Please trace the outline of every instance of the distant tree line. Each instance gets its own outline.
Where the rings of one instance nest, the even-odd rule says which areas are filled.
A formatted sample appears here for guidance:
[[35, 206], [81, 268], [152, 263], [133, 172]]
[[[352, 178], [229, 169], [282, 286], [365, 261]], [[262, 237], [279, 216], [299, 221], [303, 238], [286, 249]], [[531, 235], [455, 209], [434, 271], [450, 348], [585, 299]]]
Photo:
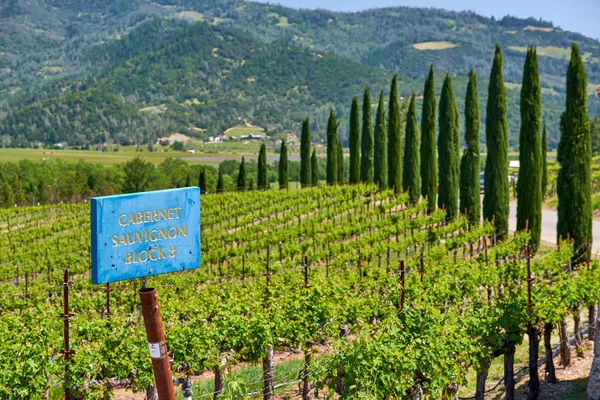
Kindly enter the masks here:
[[[256, 189], [258, 185], [258, 164], [256, 160], [246, 161], [226, 160], [216, 167], [205, 165], [191, 165], [186, 161], [179, 158], [168, 158], [159, 165], [155, 165], [141, 157], [137, 157], [129, 161], [109, 167], [96, 163], [81, 161], [74, 163], [61, 160], [8, 162], [0, 163], [0, 207], [8, 207], [67, 202], [80, 202], [96, 196], [193, 186], [200, 186], [204, 194], [237, 190]], [[280, 183], [279, 178], [287, 173], [289, 183], [300, 181], [300, 162], [287, 160], [287, 170], [280, 170], [280, 161], [268, 165], [264, 159], [265, 166], [263, 176], [266, 180], [265, 189]], [[320, 168], [324, 172], [325, 158], [317, 159], [315, 153], [316, 171]], [[221, 174], [221, 186], [217, 186]], [[280, 155], [285, 156], [286, 148]], [[324, 180], [323, 174], [317, 177]]]

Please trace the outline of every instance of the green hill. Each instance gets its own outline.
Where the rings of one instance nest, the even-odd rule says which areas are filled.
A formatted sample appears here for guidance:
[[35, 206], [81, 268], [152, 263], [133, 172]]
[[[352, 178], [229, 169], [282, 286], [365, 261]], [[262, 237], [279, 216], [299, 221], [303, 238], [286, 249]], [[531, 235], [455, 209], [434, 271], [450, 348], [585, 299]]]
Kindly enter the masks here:
[[[204, 23], [191, 24], [156, 20], [129, 34], [126, 40], [94, 50], [89, 56], [109, 66], [105, 72], [84, 77], [78, 82], [64, 81], [65, 85], [46, 85], [31, 98], [22, 100], [22, 104], [33, 103], [9, 112], [0, 124], [3, 133], [13, 137], [23, 135], [26, 140], [52, 142], [66, 139], [72, 134], [79, 135], [79, 128], [100, 130], [96, 136], [86, 138], [93, 144], [105, 139], [146, 141], [148, 126], [152, 119], [163, 122], [154, 124], [161, 134], [168, 129], [190, 130], [190, 134], [198, 134], [193, 128], [207, 129], [205, 135], [214, 135], [242, 121], [258, 121], [270, 131], [292, 128], [294, 124], [307, 116], [315, 116], [313, 124], [318, 130], [325, 121], [317, 118], [331, 107], [342, 107], [345, 101], [368, 85], [377, 87], [387, 84], [388, 75], [379, 69], [276, 42], [268, 44], [252, 38], [237, 30], [210, 26]], [[59, 105], [80, 106], [72, 98], [87, 98], [84, 117], [71, 109], [65, 114]], [[114, 119], [115, 125], [106, 126], [86, 117], [95, 107], [101, 115]], [[110, 114], [104, 104], [107, 98], [123, 104], [125, 109]], [[151, 51], [132, 51], [128, 49], [143, 49], [146, 42], [161, 43]], [[60, 131], [56, 134], [40, 136], [45, 127]], [[164, 32], [170, 40], [162, 40]], [[150, 111], [140, 115], [139, 109]], [[140, 123], [128, 123], [132, 118]]]

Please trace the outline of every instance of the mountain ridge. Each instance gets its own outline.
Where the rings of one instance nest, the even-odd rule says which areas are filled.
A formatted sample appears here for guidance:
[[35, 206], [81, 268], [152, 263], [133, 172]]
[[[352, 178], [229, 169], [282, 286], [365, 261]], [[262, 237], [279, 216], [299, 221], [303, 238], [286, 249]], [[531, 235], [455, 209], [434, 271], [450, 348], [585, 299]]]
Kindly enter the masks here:
[[[0, 63], [0, 135], [16, 136], [21, 125], [31, 124], [35, 120], [20, 119], [7, 128], [10, 117], [41, 101], [56, 98], [57, 104], [65, 104], [59, 97], [83, 91], [89, 87], [110, 92], [137, 109], [161, 105], [159, 97], [168, 98], [175, 112], [151, 117], [124, 112], [138, 121], [159, 119], [164, 129], [184, 129], [190, 125], [203, 128], [214, 134], [235, 122], [231, 117], [263, 125], [271, 132], [298, 128], [300, 119], [311, 115], [316, 131], [322, 128], [328, 108], [336, 109], [342, 118], [353, 96], [362, 94], [362, 86], [371, 85], [373, 92], [386, 87], [393, 73], [398, 72], [401, 77], [400, 87], [405, 95], [422, 90], [422, 79], [432, 62], [439, 74], [449, 72], [458, 80], [457, 97], [462, 98], [462, 84], [470, 68], [474, 68], [485, 85], [495, 41], [502, 44], [505, 57], [505, 79], [510, 92], [518, 92], [525, 46], [538, 45], [541, 79], [545, 94], [544, 105], [551, 135], [551, 145], [557, 141], [559, 117], [563, 99], [568, 46], [576, 39], [582, 48], [591, 83], [600, 78], [600, 42], [575, 33], [558, 30], [551, 22], [507, 16], [497, 21], [473, 13], [406, 7], [381, 8], [352, 13], [345, 13], [322, 10], [297, 10], [280, 6], [234, 0], [122, 1], [118, 0], [86, 1], [28, 0], [29, 8], [5, 9], [0, 18], [0, 51], [7, 55]], [[229, 92], [207, 82], [208, 94], [223, 109], [208, 120], [200, 115], [211, 107], [195, 104], [179, 107], [186, 102], [202, 102], [201, 98], [185, 92], [185, 85], [199, 85], [202, 71], [185, 70], [187, 82], [170, 81], [170, 90], [152, 84], [156, 76], [177, 75], [177, 63], [212, 64], [212, 57], [222, 57], [205, 51], [202, 59], [178, 53], [155, 68], [150, 60], [163, 50], [184, 25], [199, 22], [220, 30], [234, 30], [240, 43], [247, 39], [278, 60], [280, 65], [270, 65], [268, 60], [251, 57], [251, 63], [226, 74]], [[318, 71], [307, 67], [296, 74], [293, 61], [298, 63], [301, 54], [306, 58], [323, 57], [332, 63]], [[129, 38], [142, 35], [156, 18], [174, 29], [148, 35], [148, 41], [127, 45]], [[517, 111], [518, 95], [513, 94], [509, 110], [511, 117], [511, 141], [513, 145], [518, 131]], [[258, 83], [257, 93], [251, 93], [251, 72], [281, 91], [267, 90]], [[307, 82], [311, 90], [303, 91], [301, 86], [290, 88], [279, 78], [280, 74]], [[224, 57], [235, 63], [245, 63], [248, 56], [240, 44], [238, 53]], [[143, 129], [137, 133], [132, 130], [123, 132], [137, 141], [148, 134]], [[310, 78], [328, 69], [332, 82]], [[600, 107], [590, 101], [591, 114], [598, 114]], [[130, 86], [136, 82], [139, 93], [133, 95]], [[331, 66], [337, 65], [343, 71], [336, 75]], [[217, 65], [225, 73], [227, 62]], [[19, 35], [5, 35], [11, 29]], [[120, 84], [107, 78], [121, 79]], [[116, 126], [128, 125], [121, 120]], [[237, 101], [226, 101], [228, 95]], [[213, 79], [223, 79], [216, 73]], [[123, 75], [128, 67], [130, 75]]]

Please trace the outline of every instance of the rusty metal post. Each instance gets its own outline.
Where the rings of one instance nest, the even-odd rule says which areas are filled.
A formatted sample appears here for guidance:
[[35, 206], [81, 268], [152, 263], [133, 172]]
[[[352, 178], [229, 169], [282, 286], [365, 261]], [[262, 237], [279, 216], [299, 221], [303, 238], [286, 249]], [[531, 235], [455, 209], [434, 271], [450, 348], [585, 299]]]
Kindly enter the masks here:
[[405, 269], [404, 260], [400, 260], [399, 265], [399, 277], [401, 293], [399, 306], [401, 311], [404, 309], [405, 297]]
[[110, 309], [110, 293], [114, 290], [110, 288], [110, 283], [106, 283], [105, 289], [104, 289], [106, 293], [106, 312], [105, 316], [107, 316], [107, 317], [112, 315]]
[[62, 282], [63, 288], [63, 313], [62, 317], [64, 322], [63, 326], [64, 348], [61, 352], [64, 356], [65, 364], [64, 391], [66, 400], [71, 400], [71, 392], [69, 370], [69, 364], [71, 360], [71, 355], [75, 353], [69, 347], [69, 320], [74, 315], [69, 313], [69, 286], [73, 285], [69, 280], [69, 274], [67, 269], [64, 270], [64, 281]]
[[174, 400], [176, 399], [166, 343], [158, 301], [158, 296], [157, 291], [153, 288], [142, 288], [139, 292], [143, 317], [148, 340], [156, 387], [158, 392], [159, 400]]
[[422, 248], [421, 247], [420, 262], [420, 280], [421, 284], [423, 282], [424, 272], [424, 244]]
[[532, 290], [532, 284], [533, 280], [531, 274], [531, 265], [530, 246], [527, 244], [525, 247], [525, 252], [527, 271], [527, 307], [529, 316], [533, 316]]

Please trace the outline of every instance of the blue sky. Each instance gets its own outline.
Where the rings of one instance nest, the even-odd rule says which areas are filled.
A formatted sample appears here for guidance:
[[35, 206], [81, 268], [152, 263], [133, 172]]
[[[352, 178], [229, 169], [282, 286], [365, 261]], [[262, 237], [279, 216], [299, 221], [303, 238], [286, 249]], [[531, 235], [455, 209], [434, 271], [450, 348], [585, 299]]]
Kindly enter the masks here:
[[351, 0], [270, 0], [269, 3], [298, 8], [320, 8], [338, 11], [355, 11], [377, 7], [408, 6], [443, 8], [457, 11], [466, 10], [471, 10], [484, 16], [500, 18], [508, 14], [519, 17], [533, 17], [551, 21], [565, 30], [577, 32], [596, 39], [600, 39], [600, 0], [503, 0], [499, 1], [483, 0], [373, 0], [366, 1]]

